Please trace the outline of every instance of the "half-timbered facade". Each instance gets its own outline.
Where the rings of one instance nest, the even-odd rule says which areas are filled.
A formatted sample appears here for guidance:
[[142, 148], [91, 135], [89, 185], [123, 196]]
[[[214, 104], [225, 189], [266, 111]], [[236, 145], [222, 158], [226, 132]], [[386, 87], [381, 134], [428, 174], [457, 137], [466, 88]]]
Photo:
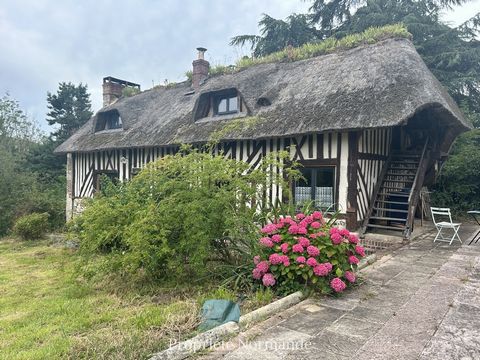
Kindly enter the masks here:
[[[399, 228], [407, 234], [411, 231], [419, 189], [433, 180], [439, 164], [445, 158], [455, 137], [470, 127], [454, 102], [430, 72], [408, 39], [388, 39], [376, 44], [295, 62], [263, 64], [221, 75], [208, 77], [209, 64], [203, 58], [204, 49], [199, 49], [201, 55], [193, 63], [193, 81], [166, 87], [157, 87], [130, 97], [121, 97], [123, 88], [138, 85], [109, 77], [104, 79], [104, 107], [84, 126], [55, 151], [67, 154], [67, 217], [80, 210], [82, 199], [92, 197], [99, 186], [99, 177], [104, 175], [126, 182], [149, 162], [176, 152], [182, 143], [203, 144], [219, 136], [218, 149], [226, 156], [247, 162], [254, 168], [259, 166], [264, 156], [272, 151], [287, 150], [292, 158], [302, 164], [303, 179], [292, 186], [295, 203], [311, 201], [319, 208], [336, 207], [345, 218], [350, 229]], [[273, 202], [282, 198], [282, 189], [272, 185], [267, 191], [267, 198]]]

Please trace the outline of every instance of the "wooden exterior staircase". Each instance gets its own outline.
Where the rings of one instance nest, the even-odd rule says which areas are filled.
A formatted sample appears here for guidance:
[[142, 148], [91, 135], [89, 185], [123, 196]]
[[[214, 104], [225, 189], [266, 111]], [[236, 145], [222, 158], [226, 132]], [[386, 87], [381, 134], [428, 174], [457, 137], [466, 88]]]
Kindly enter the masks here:
[[378, 232], [387, 231], [401, 232], [404, 238], [408, 240], [412, 232], [416, 210], [419, 200], [421, 190], [429, 161], [428, 141], [427, 139], [422, 152], [411, 152], [395, 153], [391, 155], [385, 164], [373, 193], [371, 205], [363, 223], [363, 232], [368, 231], [374, 231]]

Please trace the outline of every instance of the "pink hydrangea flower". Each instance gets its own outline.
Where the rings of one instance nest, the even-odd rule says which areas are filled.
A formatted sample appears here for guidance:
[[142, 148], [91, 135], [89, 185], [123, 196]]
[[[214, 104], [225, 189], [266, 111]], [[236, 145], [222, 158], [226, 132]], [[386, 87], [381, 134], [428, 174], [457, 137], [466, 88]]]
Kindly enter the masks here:
[[306, 261], [305, 257], [304, 256], [300, 256], [296, 258], [296, 262], [300, 264], [304, 264]]
[[357, 244], [359, 241], [358, 236], [354, 234], [350, 234], [348, 237], [349, 242], [353, 244]]
[[356, 277], [354, 273], [350, 271], [346, 271], [344, 275], [345, 279], [351, 283], [354, 283], [356, 281]]
[[307, 228], [309, 224], [305, 219], [303, 220], [298, 224], [300, 226], [298, 227], [303, 227]]
[[340, 278], [336, 277], [337, 278], [332, 279], [330, 283], [331, 288], [336, 292], [341, 292], [345, 290], [346, 286], [346, 285]]
[[266, 273], [268, 274], [263, 275], [262, 281], [264, 286], [269, 287], [275, 285], [276, 281], [274, 275], [270, 273]]
[[334, 245], [338, 245], [342, 243], [343, 242], [343, 238], [342, 237], [338, 232], [333, 232], [335, 233], [331, 233], [331, 240]]
[[264, 246], [269, 248], [273, 247], [274, 243], [272, 241], [269, 237], [262, 237], [260, 240], [260, 244]]
[[318, 234], [317, 233], [313, 233], [308, 236], [312, 239], [316, 239], [318, 236]]
[[315, 221], [311, 223], [310, 226], [315, 229], [317, 229], [321, 227], [321, 224], [319, 222]]
[[306, 262], [306, 264], [312, 267], [314, 267], [318, 265], [318, 263], [316, 259], [312, 257], [309, 257]]
[[272, 265], [277, 265], [281, 263], [282, 263], [282, 256], [278, 254], [274, 253], [269, 256], [269, 260]]
[[276, 223], [275, 226], [277, 230], [281, 229], [285, 224], [283, 221], [279, 221], [281, 222]]
[[356, 257], [352, 255], [352, 256], [349, 257], [348, 260], [350, 264], [357, 264], [359, 263], [359, 259]]
[[318, 220], [323, 218], [323, 216], [321, 212], [319, 211], [314, 211], [312, 214], [313, 219]]
[[317, 235], [319, 237], [325, 237], [327, 234], [324, 232], [318, 232]]
[[343, 237], [347, 237], [351, 234], [350, 233], [347, 229], [343, 228], [345, 229], [342, 229], [339, 231], [340, 235], [345, 236]]
[[296, 219], [301, 220], [305, 218], [305, 214], [301, 213], [297, 214], [296, 217], [295, 215]]
[[320, 276], [324, 276], [328, 275], [329, 271], [325, 264], [320, 264], [316, 266], [315, 266], [313, 270], [315, 275]]
[[292, 225], [296, 225], [295, 219], [294, 221], [290, 216], [286, 216], [288, 217], [285, 217], [284, 222], [286, 224]]
[[278, 234], [276, 234], [271, 237], [271, 238], [274, 243], [278, 243], [282, 240], [282, 236]]
[[316, 247], [311, 245], [307, 247], [307, 252], [311, 257], [315, 257], [319, 255], [320, 254], [320, 250]]
[[294, 224], [289, 227], [288, 232], [290, 234], [297, 234], [299, 229], [298, 225]]
[[280, 248], [281, 250], [284, 254], [288, 252], [289, 248], [289, 244], [288, 243], [284, 243], [280, 245]]
[[305, 237], [299, 237], [298, 239], [298, 243], [303, 247], [305, 248], [309, 246], [310, 246], [310, 240]]
[[255, 257], [254, 255], [253, 261], [256, 266], [261, 260], [260, 256], [256, 255]]
[[288, 257], [289, 256], [284, 255], [282, 257], [281, 255], [283, 265], [286, 267], [290, 266], [290, 261]]
[[362, 257], [365, 257], [366, 253], [365, 255], [365, 249], [361, 246], [357, 245], [355, 248], [355, 252]]
[[323, 263], [330, 273], [331, 270], [332, 272], [333, 267], [331, 263], [329, 262]]
[[295, 253], [302, 253], [304, 250], [303, 246], [300, 244], [298, 243], [292, 246], [292, 251]]
[[307, 215], [309, 216], [306, 216], [304, 220], [307, 224], [311, 224], [314, 220], [313, 216], [311, 215]]
[[336, 233], [339, 233], [339, 229], [335, 227], [331, 227], [329, 231], [330, 235], [332, 235]]
[[262, 233], [266, 234], [270, 234], [276, 231], [276, 225], [274, 224], [266, 224], [261, 230]]
[[263, 273], [261, 274], [267, 273], [269, 269], [269, 265], [267, 261], [261, 261], [256, 265], [256, 269]]
[[307, 230], [306, 227], [298, 227], [297, 233], [300, 234], [304, 235], [307, 234]]
[[262, 278], [263, 274], [258, 268], [254, 268], [256, 269], [253, 269], [252, 274], [253, 278], [257, 280], [258, 280]]

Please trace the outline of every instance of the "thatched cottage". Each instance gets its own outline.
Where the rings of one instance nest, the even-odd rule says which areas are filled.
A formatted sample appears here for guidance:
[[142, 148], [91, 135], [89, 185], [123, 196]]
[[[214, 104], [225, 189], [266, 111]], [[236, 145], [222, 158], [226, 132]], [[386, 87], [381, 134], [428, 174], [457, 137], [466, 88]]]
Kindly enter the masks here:
[[[56, 152], [67, 154], [67, 215], [71, 217], [81, 200], [94, 194], [99, 185], [99, 177], [102, 173], [125, 182], [148, 162], [176, 151], [180, 143], [207, 143], [215, 132], [221, 134], [221, 147], [226, 155], [257, 166], [264, 155], [271, 151], [287, 149], [293, 158], [302, 163], [305, 180], [292, 185], [296, 203], [313, 200], [316, 206], [322, 208], [335, 204], [351, 230], [360, 228], [401, 230], [407, 238], [411, 231], [421, 188], [434, 180], [435, 174], [457, 136], [470, 128], [456, 104], [425, 64], [408, 39], [387, 39], [377, 43], [299, 61], [260, 64], [221, 75], [209, 76], [209, 64], [203, 57], [204, 49], [199, 48], [199, 58], [193, 62], [192, 81], [164, 87], [156, 87], [129, 97], [121, 97], [123, 88], [139, 85], [109, 77], [104, 79], [104, 107], [67, 141], [57, 148]], [[268, 190], [270, 199], [281, 198], [282, 189], [274, 188]], [[240, 124], [244, 120], [249, 126], [228, 126], [234, 121]]]

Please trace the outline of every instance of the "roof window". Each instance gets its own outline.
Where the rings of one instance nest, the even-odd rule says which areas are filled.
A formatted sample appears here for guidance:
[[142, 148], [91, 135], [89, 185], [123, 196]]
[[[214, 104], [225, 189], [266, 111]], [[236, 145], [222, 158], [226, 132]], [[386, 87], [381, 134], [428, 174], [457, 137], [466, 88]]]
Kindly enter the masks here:
[[209, 117], [211, 118], [235, 115], [238, 113], [243, 113], [247, 110], [237, 89], [233, 88], [225, 89], [201, 94], [197, 102], [195, 111], [194, 112], [194, 119], [198, 120]]
[[97, 114], [97, 119], [95, 128], [95, 132], [105, 131], [118, 129], [122, 129], [122, 121], [120, 115], [117, 110], [109, 110], [111, 111], [102, 112]]

